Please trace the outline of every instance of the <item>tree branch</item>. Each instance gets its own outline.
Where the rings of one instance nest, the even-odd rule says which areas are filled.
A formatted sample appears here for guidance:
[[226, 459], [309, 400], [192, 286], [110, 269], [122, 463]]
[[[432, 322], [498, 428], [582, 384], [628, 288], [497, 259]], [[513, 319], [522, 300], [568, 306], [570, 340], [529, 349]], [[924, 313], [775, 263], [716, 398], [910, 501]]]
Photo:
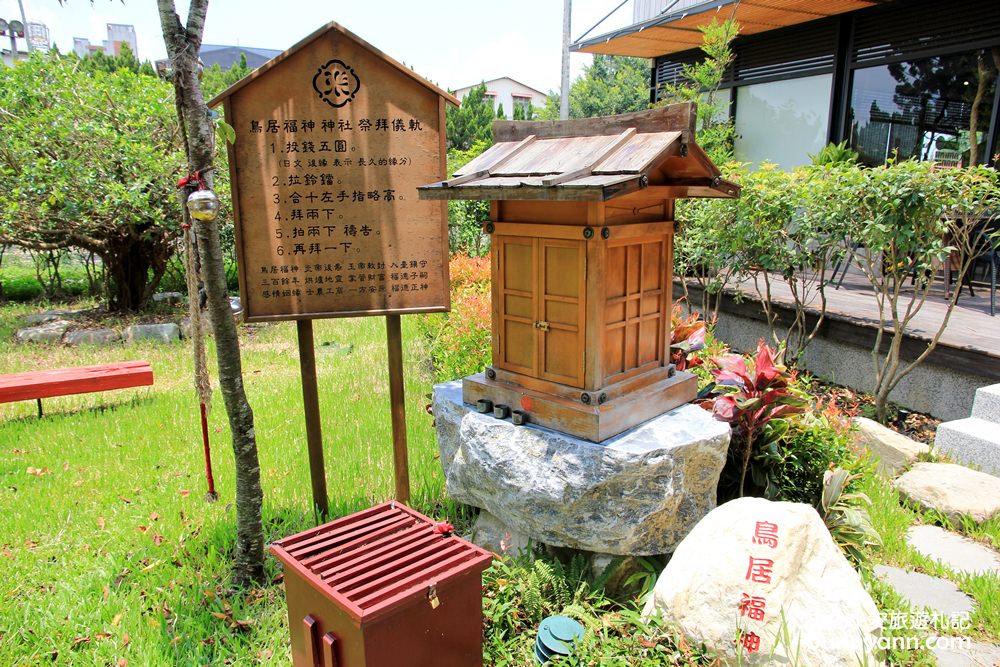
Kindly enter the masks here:
[[201, 43], [208, 4], [208, 0], [191, 0], [188, 16], [187, 27], [187, 42], [191, 47], [196, 57], [200, 50]]

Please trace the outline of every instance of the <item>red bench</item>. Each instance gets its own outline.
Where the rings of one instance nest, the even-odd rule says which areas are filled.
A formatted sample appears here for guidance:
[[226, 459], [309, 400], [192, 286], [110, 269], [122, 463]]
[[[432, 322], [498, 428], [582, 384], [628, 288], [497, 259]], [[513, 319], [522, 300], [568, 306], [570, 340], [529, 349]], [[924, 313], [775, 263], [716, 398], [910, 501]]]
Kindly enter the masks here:
[[56, 396], [96, 392], [124, 388], [153, 385], [153, 372], [147, 361], [129, 361], [115, 363], [81, 367], [0, 375], [0, 403], [36, 399], [38, 403], [38, 414], [42, 416], [41, 399]]

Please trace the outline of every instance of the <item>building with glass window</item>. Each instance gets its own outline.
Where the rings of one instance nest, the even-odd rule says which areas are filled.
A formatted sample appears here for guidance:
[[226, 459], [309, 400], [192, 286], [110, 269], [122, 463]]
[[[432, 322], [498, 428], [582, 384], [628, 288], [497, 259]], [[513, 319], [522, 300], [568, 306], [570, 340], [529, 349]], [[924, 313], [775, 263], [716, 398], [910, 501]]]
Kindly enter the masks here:
[[651, 58], [653, 70], [651, 100], [655, 102], [660, 86], [680, 81], [684, 65], [702, 59], [700, 25], [734, 16], [742, 28], [733, 45], [735, 58], [722, 83], [736, 127], [736, 158], [753, 163], [768, 160], [788, 169], [805, 163], [827, 143], [847, 141], [868, 165], [882, 164], [889, 157], [928, 159], [952, 165], [993, 164], [997, 161], [1000, 100], [1000, 12], [996, 0], [807, 0], [634, 0], [633, 24], [622, 29], [573, 44], [577, 51]]

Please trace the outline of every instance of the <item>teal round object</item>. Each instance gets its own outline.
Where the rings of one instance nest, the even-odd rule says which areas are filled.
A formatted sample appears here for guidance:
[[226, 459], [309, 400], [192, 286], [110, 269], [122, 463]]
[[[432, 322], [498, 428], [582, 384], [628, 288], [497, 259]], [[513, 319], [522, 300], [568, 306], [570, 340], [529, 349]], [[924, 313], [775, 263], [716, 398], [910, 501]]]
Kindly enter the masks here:
[[[547, 630], [540, 630], [539, 635], [534, 645], [537, 653], [547, 660], [557, 655], [568, 655], [568, 653], [557, 652], [551, 649], [546, 645], [546, 641], [551, 644], [555, 642], [554, 638], [549, 634]], [[546, 640], [541, 639], [544, 633]], [[559, 648], [562, 648], [561, 643]]]
[[549, 618], [549, 630], [555, 638], [570, 644], [576, 644], [584, 635], [584, 627], [577, 621], [564, 616], [553, 616]]
[[548, 628], [542, 628], [539, 632], [536, 644], [541, 651], [550, 657], [554, 655], [569, 655], [573, 648], [572, 644], [559, 639], [553, 636]]
[[540, 651], [539, 647], [536, 642], [534, 649], [534, 654], [535, 658], [539, 665], [545, 665], [550, 658]]
[[575, 620], [562, 616], [554, 616], [544, 619], [539, 627], [538, 635], [535, 645], [536, 659], [541, 654], [546, 660], [555, 655], [569, 655], [584, 635], [584, 627]]

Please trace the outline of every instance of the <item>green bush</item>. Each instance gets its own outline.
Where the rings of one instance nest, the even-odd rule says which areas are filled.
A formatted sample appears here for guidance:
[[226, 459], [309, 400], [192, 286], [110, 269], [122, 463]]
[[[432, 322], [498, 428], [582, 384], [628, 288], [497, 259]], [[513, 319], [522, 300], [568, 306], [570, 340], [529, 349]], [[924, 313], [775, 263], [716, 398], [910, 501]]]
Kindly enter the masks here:
[[480, 372], [490, 363], [492, 350], [490, 325], [491, 321], [490, 308], [491, 300], [489, 284], [490, 271], [488, 258], [457, 255], [450, 261], [452, 300], [452, 312], [422, 316], [419, 325], [423, 333], [430, 340], [430, 351], [436, 381], [450, 381]]
[[772, 452], [766, 452], [758, 463], [768, 471], [768, 482], [764, 487], [771, 491], [766, 498], [817, 505], [822, 495], [824, 475], [831, 466], [845, 465], [851, 458], [850, 445], [853, 439], [846, 421], [841, 417], [831, 417], [817, 411], [814, 406], [802, 414], [788, 420], [789, 428]]
[[[448, 217], [449, 247], [451, 252], [461, 255], [482, 256], [488, 253], [490, 245], [490, 237], [483, 232], [483, 225], [489, 220], [490, 203], [486, 201], [464, 200], [453, 200], [448, 202]], [[490, 141], [480, 140], [473, 143], [466, 151], [455, 148], [449, 149], [447, 158], [449, 174], [452, 174], [476, 158], [490, 147]]]

